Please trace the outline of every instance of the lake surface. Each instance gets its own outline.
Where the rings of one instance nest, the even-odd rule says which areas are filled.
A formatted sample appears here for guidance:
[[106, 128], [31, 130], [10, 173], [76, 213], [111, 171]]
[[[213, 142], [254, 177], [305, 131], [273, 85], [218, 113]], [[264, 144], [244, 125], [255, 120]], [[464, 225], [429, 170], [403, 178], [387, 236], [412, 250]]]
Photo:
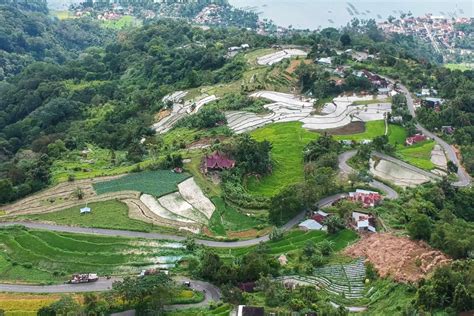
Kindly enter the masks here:
[[411, 12], [415, 16], [421, 16], [430, 13], [436, 16], [455, 17], [473, 17], [474, 7], [474, 1], [470, 0], [437, 1], [429, 0], [400, 0], [396, 1], [390, 0], [354, 0], [344, 1], [336, 0], [332, 1], [324, 0], [228, 0], [231, 4], [239, 8], [251, 9], [257, 12], [261, 12], [260, 17], [271, 19], [278, 25], [286, 27], [291, 25], [295, 28], [306, 29], [314, 29], [331, 26], [338, 27], [345, 25], [353, 18], [366, 19], [372, 18], [378, 21], [384, 21], [391, 15], [395, 17], [399, 17], [401, 12]]

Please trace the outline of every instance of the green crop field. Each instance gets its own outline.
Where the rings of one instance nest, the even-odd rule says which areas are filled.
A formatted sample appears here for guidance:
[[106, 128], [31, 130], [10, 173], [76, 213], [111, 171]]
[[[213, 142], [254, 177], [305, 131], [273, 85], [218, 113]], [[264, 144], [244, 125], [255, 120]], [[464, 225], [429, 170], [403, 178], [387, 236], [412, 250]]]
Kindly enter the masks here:
[[[58, 159], [54, 160], [51, 171], [53, 183], [63, 182], [68, 181], [68, 177], [72, 176], [76, 179], [86, 179], [103, 176], [117, 175], [130, 172], [139, 165], [126, 163], [126, 152], [122, 151], [114, 151], [115, 163], [112, 162], [111, 151], [90, 145], [88, 147], [89, 152], [85, 155], [81, 155], [81, 151], [74, 151], [70, 152]], [[152, 161], [148, 160], [139, 164], [142, 166], [145, 166]]]
[[204, 308], [195, 308], [183, 310], [175, 311], [171, 311], [165, 312], [165, 316], [228, 316], [231, 311], [232, 311], [233, 307], [227, 304], [224, 304], [214, 309]]
[[260, 225], [264, 225], [265, 223], [253, 217], [247, 216], [239, 212], [232, 207], [226, 204], [222, 198], [217, 197], [212, 199], [212, 201], [216, 207], [216, 210], [210, 220], [209, 225], [210, 230], [214, 233], [222, 236], [226, 235], [226, 231], [241, 231], [250, 229], [255, 228]]
[[449, 64], [445, 64], [444, 67], [449, 69], [452, 70], [456, 70], [465, 71], [474, 69], [474, 64], [463, 63], [459, 64], [451, 63], [447, 63]]
[[272, 144], [271, 154], [274, 165], [272, 174], [258, 181], [253, 178], [249, 178], [247, 182], [247, 188], [249, 192], [256, 195], [273, 196], [286, 186], [302, 181], [304, 176], [303, 171], [303, 149], [310, 141], [317, 138], [318, 134], [306, 130], [302, 128], [302, 123], [298, 122], [292, 122], [288, 123], [282, 123], [272, 124], [256, 130], [251, 133], [252, 137], [258, 141], [269, 140]]
[[141, 267], [153, 264], [152, 258], [157, 256], [182, 255], [184, 250], [157, 247], [154, 243], [115, 237], [104, 237], [72, 234], [43, 231], [28, 230], [16, 228], [0, 229], [0, 243], [2, 247], [2, 253], [0, 257], [0, 280], [5, 281], [40, 283], [58, 282], [67, 279], [71, 273], [96, 273], [100, 275], [113, 274], [138, 273]]
[[87, 204], [92, 210], [92, 212], [88, 214], [80, 214], [80, 208], [84, 206], [78, 206], [67, 209], [49, 213], [22, 216], [17, 219], [25, 219], [37, 221], [45, 221], [52, 222], [63, 225], [88, 227], [127, 230], [148, 232], [153, 231], [163, 231], [167, 229], [160, 227], [139, 220], [131, 219], [128, 215], [128, 208], [126, 204], [117, 200], [111, 200], [107, 201], [98, 202]]
[[156, 171], [151, 171], [129, 174], [117, 179], [108, 181], [101, 182], [94, 184], [94, 188], [98, 195], [99, 194], [131, 190], [149, 194], [159, 197], [172, 192], [177, 191], [177, 184], [190, 177], [190, 175], [186, 173], [179, 174], [168, 170], [158, 170]]
[[[382, 119], [377, 121], [371, 121], [365, 123], [365, 132], [361, 133], [349, 135], [335, 135], [334, 138], [338, 140], [351, 140], [359, 142], [366, 139], [371, 140], [378, 136], [381, 136], [385, 134], [385, 123]], [[402, 127], [398, 125], [389, 124], [388, 135], [390, 143], [394, 145], [399, 144], [404, 144], [406, 137], [406, 130]]]
[[[294, 230], [285, 235], [284, 239], [277, 241], [271, 241], [267, 243], [270, 249], [270, 254], [277, 255], [302, 249], [307, 242], [310, 241], [318, 243], [324, 240], [328, 240], [334, 242], [333, 250], [338, 251], [343, 249], [352, 242], [357, 239], [357, 235], [354, 231], [346, 229], [335, 235], [329, 235], [325, 232], [321, 231], [312, 231], [306, 232], [299, 230]], [[231, 249], [216, 249], [217, 252], [224, 257], [236, 257], [241, 256], [255, 249], [255, 245], [251, 247]]]
[[104, 21], [102, 22], [105, 27], [116, 29], [122, 29], [127, 27], [140, 26], [141, 22], [134, 17], [132, 16], [122, 16], [120, 19], [116, 20], [110, 20]]
[[431, 170], [435, 168], [435, 165], [431, 161], [431, 153], [435, 145], [435, 141], [427, 141], [406, 147], [402, 145], [398, 146], [396, 153], [399, 158], [404, 161], [415, 166], [425, 170]]

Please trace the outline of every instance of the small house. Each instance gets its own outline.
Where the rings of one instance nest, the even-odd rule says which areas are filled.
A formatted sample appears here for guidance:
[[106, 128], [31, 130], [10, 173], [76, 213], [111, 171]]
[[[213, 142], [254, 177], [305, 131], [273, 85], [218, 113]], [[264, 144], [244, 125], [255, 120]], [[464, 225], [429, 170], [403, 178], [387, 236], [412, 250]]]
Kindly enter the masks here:
[[350, 200], [354, 202], [361, 202], [364, 208], [366, 208], [373, 207], [377, 205], [381, 202], [382, 198], [381, 194], [377, 192], [365, 190], [357, 189], [356, 192], [350, 192], [349, 195], [349, 200]]
[[237, 316], [263, 316], [265, 315], [265, 311], [264, 307], [256, 307], [241, 305], [239, 305], [237, 309]]
[[407, 138], [405, 143], [406, 143], [407, 146], [411, 146], [417, 143], [422, 142], [428, 139], [425, 135], [421, 134], [416, 134], [412, 136]]
[[386, 87], [382, 87], [378, 88], [378, 94], [382, 95], [386, 95], [388, 96], [390, 94], [391, 90], [390, 88]]
[[231, 169], [235, 167], [235, 160], [230, 159], [228, 156], [222, 153], [217, 151], [218, 152], [214, 152], [211, 156], [206, 156], [204, 160], [204, 168], [203, 168], [205, 172], [214, 171], [218, 171], [227, 170]]
[[376, 232], [375, 223], [375, 218], [373, 215], [360, 212], [352, 212], [352, 219], [353, 223], [352, 223], [355, 229], [360, 232]]
[[310, 218], [312, 219], [319, 223], [319, 224], [323, 224], [325, 220], [329, 217], [329, 214], [324, 212], [320, 210], [316, 212], [314, 212], [314, 215]]
[[278, 259], [279, 262], [281, 266], [286, 266], [288, 264], [288, 260], [286, 256], [286, 255], [283, 254], [279, 256]]
[[317, 59], [317, 63], [319, 64], [326, 65], [330, 65], [332, 64], [332, 60], [331, 57], [325, 57]]
[[91, 208], [86, 206], [80, 209], [80, 214], [86, 214], [91, 213]]
[[455, 130], [456, 129], [451, 126], [442, 126], [442, 128], [441, 129], [444, 134], [450, 135], [454, 133]]
[[323, 229], [323, 225], [322, 225], [313, 219], [307, 219], [298, 225], [298, 227], [302, 230], [306, 231], [321, 230]]
[[440, 98], [431, 97], [427, 97], [421, 100], [421, 104], [426, 107], [432, 108], [436, 108], [441, 106], [444, 102], [444, 100]]

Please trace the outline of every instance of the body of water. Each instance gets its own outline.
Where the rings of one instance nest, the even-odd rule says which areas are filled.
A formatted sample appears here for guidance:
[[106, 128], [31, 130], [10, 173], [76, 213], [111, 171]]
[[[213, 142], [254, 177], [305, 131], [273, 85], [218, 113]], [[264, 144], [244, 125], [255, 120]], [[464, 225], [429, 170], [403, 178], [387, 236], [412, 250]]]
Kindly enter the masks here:
[[410, 12], [415, 16], [421, 16], [430, 13], [436, 16], [455, 17], [473, 17], [474, 7], [474, 1], [470, 0], [437, 1], [427, 0], [400, 0], [396, 1], [390, 0], [354, 0], [344, 1], [336, 0], [332, 1], [324, 0], [228, 0], [231, 4], [239, 8], [250, 9], [261, 13], [259, 17], [271, 19], [278, 25], [285, 27], [291, 25], [295, 28], [304, 29], [314, 29], [332, 26], [337, 27], [344, 26], [354, 18], [365, 19], [373, 18], [377, 21], [384, 21], [391, 15], [398, 18], [402, 12]]

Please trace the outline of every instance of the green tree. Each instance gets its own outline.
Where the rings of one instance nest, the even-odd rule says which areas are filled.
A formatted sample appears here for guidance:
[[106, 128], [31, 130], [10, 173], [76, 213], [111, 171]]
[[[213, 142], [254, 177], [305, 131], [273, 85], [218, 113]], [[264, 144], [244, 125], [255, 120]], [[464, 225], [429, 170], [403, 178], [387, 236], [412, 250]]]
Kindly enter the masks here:
[[344, 229], [345, 225], [343, 219], [342, 219], [337, 215], [332, 215], [334, 216], [330, 216], [325, 219], [324, 224], [325, 225], [327, 226], [327, 230], [329, 234], [335, 234], [339, 232], [340, 230]]
[[419, 213], [414, 216], [413, 217], [407, 225], [407, 229], [409, 234], [411, 238], [416, 239], [420, 239], [428, 241], [430, 238], [432, 229], [432, 225], [430, 220], [428, 216]]
[[344, 47], [349, 46], [351, 45], [352, 41], [352, 40], [349, 34], [345, 33], [342, 36], [341, 34], [340, 41], [341, 43]]

